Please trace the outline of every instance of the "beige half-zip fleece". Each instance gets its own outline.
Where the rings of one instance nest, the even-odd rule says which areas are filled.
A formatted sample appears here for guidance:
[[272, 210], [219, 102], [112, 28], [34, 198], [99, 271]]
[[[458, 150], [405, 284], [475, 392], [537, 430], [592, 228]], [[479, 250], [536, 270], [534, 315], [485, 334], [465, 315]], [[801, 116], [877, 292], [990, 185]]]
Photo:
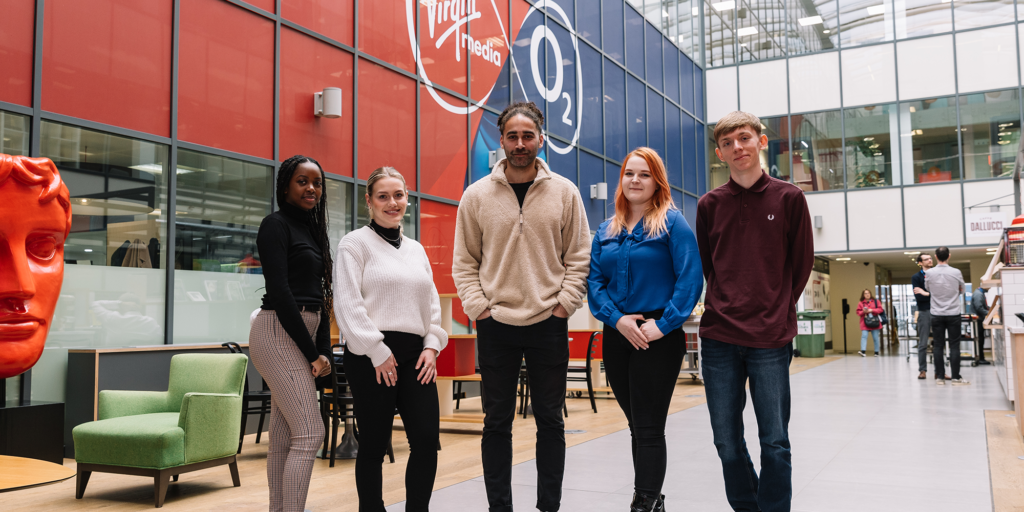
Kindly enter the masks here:
[[590, 233], [584, 205], [575, 184], [551, 171], [543, 160], [537, 158], [537, 175], [520, 208], [516, 195], [505, 176], [506, 160], [499, 161], [488, 178], [482, 179], [470, 186], [463, 195], [458, 208], [453, 263], [453, 276], [465, 313], [473, 321], [487, 308], [500, 323], [519, 326], [531, 325], [548, 318], [558, 303], [571, 315], [580, 307], [585, 296], [590, 257]]

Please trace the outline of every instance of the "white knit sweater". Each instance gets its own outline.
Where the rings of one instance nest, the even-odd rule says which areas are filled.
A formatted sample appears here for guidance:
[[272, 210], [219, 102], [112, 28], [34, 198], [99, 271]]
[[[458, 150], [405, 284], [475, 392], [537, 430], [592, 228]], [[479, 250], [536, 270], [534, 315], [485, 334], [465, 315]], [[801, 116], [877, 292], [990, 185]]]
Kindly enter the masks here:
[[432, 270], [422, 245], [416, 241], [403, 236], [401, 247], [397, 249], [385, 241], [368, 225], [346, 235], [339, 244], [336, 257], [334, 283], [334, 300], [335, 318], [346, 341], [346, 349], [354, 354], [369, 356], [374, 366], [380, 366], [391, 354], [391, 350], [384, 344], [382, 331], [396, 331], [414, 334], [424, 338], [423, 347], [440, 351], [447, 345], [447, 334], [441, 327], [440, 299], [432, 278]]

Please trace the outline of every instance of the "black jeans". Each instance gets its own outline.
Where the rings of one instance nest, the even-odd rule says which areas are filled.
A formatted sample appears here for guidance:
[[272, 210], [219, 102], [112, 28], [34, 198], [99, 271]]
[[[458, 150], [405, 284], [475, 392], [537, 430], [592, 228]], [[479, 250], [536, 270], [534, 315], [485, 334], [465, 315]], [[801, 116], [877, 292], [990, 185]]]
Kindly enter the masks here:
[[[619, 331], [606, 324], [603, 339], [603, 352], [606, 375], [616, 399], [626, 416], [631, 434], [635, 492], [655, 497], [660, 495], [666, 472], [667, 456], [665, 429], [668, 411], [686, 349], [685, 336], [682, 330], [678, 329], [665, 334], [663, 338], [649, 343], [648, 350], [636, 350]], [[653, 317], [645, 314], [645, 318]]]
[[931, 319], [933, 340], [933, 354], [936, 379], [944, 379], [944, 351], [948, 337], [950, 366], [953, 379], [960, 379], [960, 354], [961, 320], [960, 315], [933, 315]]
[[439, 439], [439, 409], [436, 383], [422, 384], [416, 379], [419, 371], [414, 369], [423, 347], [423, 338], [412, 334], [386, 331], [384, 342], [392, 351], [397, 363], [397, 385], [390, 387], [382, 383], [377, 384], [375, 369], [369, 357], [346, 353], [343, 366], [351, 387], [358, 430], [359, 449], [356, 462], [355, 473], [360, 512], [381, 512], [385, 510], [382, 498], [382, 466], [392, 432], [395, 409], [401, 415], [410, 449], [405, 479], [406, 493], [406, 510], [419, 512], [428, 510], [437, 467], [437, 446]]
[[511, 326], [490, 318], [478, 321], [478, 350], [486, 412], [482, 440], [482, 462], [490, 512], [513, 512], [511, 484], [513, 451], [511, 430], [516, 408], [518, 379], [524, 356], [530, 381], [531, 402], [537, 429], [536, 456], [538, 497], [536, 507], [542, 511], [553, 512], [559, 510], [565, 461], [565, 440], [562, 410], [565, 399], [567, 370], [569, 357], [567, 320], [553, 316], [530, 326]]
[[985, 347], [985, 338], [986, 330], [983, 325], [984, 318], [980, 317], [976, 321], [976, 333], [977, 360], [980, 361], [985, 361], [984, 349]]

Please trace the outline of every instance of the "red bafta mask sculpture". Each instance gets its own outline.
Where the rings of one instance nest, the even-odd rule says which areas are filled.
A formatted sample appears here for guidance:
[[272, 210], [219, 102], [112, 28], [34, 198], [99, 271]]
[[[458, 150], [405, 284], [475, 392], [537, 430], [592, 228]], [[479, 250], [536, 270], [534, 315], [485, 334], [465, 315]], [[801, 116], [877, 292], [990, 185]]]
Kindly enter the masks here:
[[0, 379], [16, 376], [31, 368], [41, 356], [62, 284], [64, 268], [64, 244], [71, 227], [71, 209], [68, 190], [51, 160], [44, 158], [32, 158], [0, 154]]

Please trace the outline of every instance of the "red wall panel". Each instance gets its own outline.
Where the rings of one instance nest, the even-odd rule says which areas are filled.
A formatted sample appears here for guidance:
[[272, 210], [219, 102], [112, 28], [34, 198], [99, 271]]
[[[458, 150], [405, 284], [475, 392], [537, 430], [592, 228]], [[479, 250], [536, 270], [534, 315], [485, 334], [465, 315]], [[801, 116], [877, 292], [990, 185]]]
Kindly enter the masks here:
[[[443, 108], [428, 94], [426, 86], [421, 86], [421, 135], [421, 163], [420, 190], [428, 194], [458, 200], [462, 195], [467, 165], [467, 136], [468, 130], [466, 115], [454, 114]], [[444, 101], [453, 106], [465, 107], [467, 103], [442, 92], [438, 92]]]
[[[362, 61], [359, 66], [359, 134], [358, 177], [365, 180], [375, 168], [382, 166], [392, 166], [405, 176], [409, 189], [415, 190], [416, 156], [416, 116], [415, 81], [368, 61]], [[424, 138], [439, 135], [424, 133]]]
[[[444, 9], [447, 4], [443, 2], [419, 2], [420, 18], [420, 31], [419, 44], [421, 60], [427, 77], [432, 83], [462, 94], [467, 93], [467, 63], [468, 55], [465, 48], [463, 37], [466, 33], [466, 23], [459, 23], [459, 18], [451, 19], [451, 9]], [[483, 6], [489, 7], [489, 2], [478, 2]], [[407, 32], [404, 40], [408, 40]], [[476, 21], [473, 26], [478, 26]]]
[[254, 6], [274, 14], [276, 11], [276, 0], [244, 0], [248, 3]]
[[170, 133], [170, 111], [173, 3], [169, 2], [140, 2], [132, 0], [47, 0], [45, 4], [42, 84], [42, 106], [44, 110], [165, 136]]
[[180, 15], [179, 103], [178, 134], [181, 140], [265, 158], [273, 158], [274, 22], [221, 0], [183, 0]]
[[[281, 10], [284, 18], [337, 41], [349, 45], [353, 45], [354, 29], [354, 7], [353, 0], [283, 0]], [[372, 2], [362, 1], [362, 9], [368, 4], [381, 2], [380, 0], [376, 0]]]
[[35, 1], [31, 0], [0, 0], [0, 62], [3, 66], [0, 76], [0, 101], [28, 106], [32, 105], [32, 91]]
[[[457, 293], [452, 276], [453, 254], [457, 206], [426, 200], [420, 200], [421, 221], [421, 234], [420, 239], [431, 265], [435, 285], [439, 293]], [[463, 325], [469, 325], [469, 320], [464, 313], [461, 302], [456, 297], [453, 301], [453, 319]]]
[[411, 72], [415, 72], [415, 64], [410, 39], [410, 27], [415, 35], [415, 11], [411, 11], [411, 21], [407, 15], [405, 1], [372, 1], [360, 3], [360, 33], [359, 50]]
[[[353, 59], [350, 53], [324, 43], [298, 32], [284, 27], [281, 33], [280, 155], [283, 160], [295, 154], [303, 154], [317, 159], [326, 172], [348, 176], [352, 176], [353, 112]], [[321, 91], [326, 87], [337, 87], [342, 89], [342, 118], [331, 119], [315, 117], [313, 113], [314, 104], [313, 93]]]

